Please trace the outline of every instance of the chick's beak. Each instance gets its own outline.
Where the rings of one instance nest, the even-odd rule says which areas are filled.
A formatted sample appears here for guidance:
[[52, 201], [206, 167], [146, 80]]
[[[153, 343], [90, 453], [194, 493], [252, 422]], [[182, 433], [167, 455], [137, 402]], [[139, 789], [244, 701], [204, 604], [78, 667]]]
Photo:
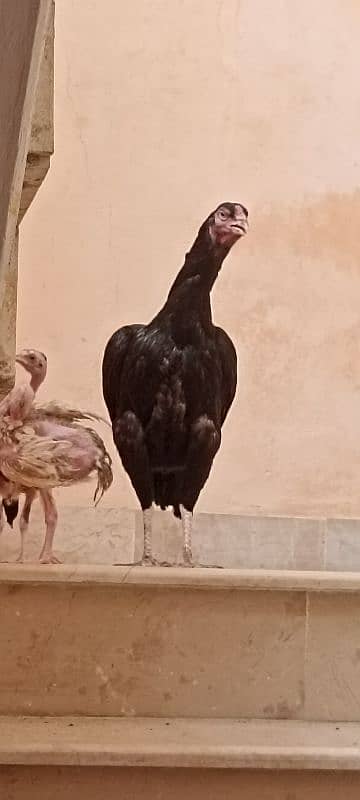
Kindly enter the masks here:
[[24, 365], [25, 361], [25, 357], [23, 354], [19, 353], [15, 355], [15, 362], [20, 364], [23, 365]]

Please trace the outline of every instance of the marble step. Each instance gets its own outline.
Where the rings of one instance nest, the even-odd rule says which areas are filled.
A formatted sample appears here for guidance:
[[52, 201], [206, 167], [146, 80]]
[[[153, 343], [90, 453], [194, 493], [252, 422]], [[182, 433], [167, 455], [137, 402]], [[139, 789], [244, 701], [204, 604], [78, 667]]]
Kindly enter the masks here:
[[103, 567], [31, 567], [24, 565], [0, 565], [0, 714], [181, 717], [246, 718], [360, 721], [360, 573], [297, 572], [293, 571], [187, 569]]
[[357, 800], [360, 789], [360, 725], [355, 723], [326, 723], [294, 721], [202, 719], [140, 719], [57, 717], [20, 718], [2, 717], [0, 721], [0, 796], [6, 800], [44, 800], [49, 797], [65, 800], [73, 788], [79, 797], [94, 800], [100, 796], [113, 800], [121, 795], [131, 800], [171, 797], [180, 800], [185, 794], [198, 800], [213, 800], [222, 797], [250, 800], [261, 797], [267, 800], [287, 800], [294, 797], [304, 800], [335, 800], [342, 789], [348, 800]]

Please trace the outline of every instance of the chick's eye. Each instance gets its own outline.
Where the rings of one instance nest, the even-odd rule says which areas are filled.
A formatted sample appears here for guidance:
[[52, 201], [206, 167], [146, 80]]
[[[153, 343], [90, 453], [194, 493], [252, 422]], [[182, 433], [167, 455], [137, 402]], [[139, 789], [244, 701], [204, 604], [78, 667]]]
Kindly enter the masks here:
[[219, 217], [223, 220], [227, 219], [227, 212], [224, 210], [220, 210], [219, 213]]

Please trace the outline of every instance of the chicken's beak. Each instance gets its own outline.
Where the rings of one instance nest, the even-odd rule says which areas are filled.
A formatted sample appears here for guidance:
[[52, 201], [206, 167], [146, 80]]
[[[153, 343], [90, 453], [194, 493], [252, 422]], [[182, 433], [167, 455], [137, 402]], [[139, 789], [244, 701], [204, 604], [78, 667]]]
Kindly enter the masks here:
[[246, 218], [242, 219], [233, 223], [231, 223], [231, 227], [239, 236], [243, 236], [247, 234], [249, 226]]

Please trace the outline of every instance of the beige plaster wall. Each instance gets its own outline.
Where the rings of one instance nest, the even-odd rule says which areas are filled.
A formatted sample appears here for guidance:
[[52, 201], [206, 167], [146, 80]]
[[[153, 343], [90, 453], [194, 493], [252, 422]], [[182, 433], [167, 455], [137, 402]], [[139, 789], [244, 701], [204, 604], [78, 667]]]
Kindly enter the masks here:
[[[359, 250], [360, 180], [360, 8], [357, 0], [198, 0], [134, 0], [130, 3], [94, 0], [84, 4], [69, 0], [57, 4], [56, 29], [55, 154], [49, 176], [22, 224], [18, 343], [46, 349], [51, 363], [45, 396], [58, 396], [101, 411], [100, 363], [104, 344], [115, 328], [125, 323], [149, 320], [160, 306], [202, 219], [222, 200], [234, 199], [249, 206], [252, 231], [227, 260], [213, 294], [214, 317], [234, 337], [240, 359], [240, 379], [236, 401], [225, 429], [222, 448], [198, 507], [204, 510], [249, 513], [360, 515], [360, 254]], [[125, 474], [117, 467], [116, 485], [105, 500], [107, 504], [137, 505]], [[62, 492], [62, 503], [86, 502], [90, 489]]]

